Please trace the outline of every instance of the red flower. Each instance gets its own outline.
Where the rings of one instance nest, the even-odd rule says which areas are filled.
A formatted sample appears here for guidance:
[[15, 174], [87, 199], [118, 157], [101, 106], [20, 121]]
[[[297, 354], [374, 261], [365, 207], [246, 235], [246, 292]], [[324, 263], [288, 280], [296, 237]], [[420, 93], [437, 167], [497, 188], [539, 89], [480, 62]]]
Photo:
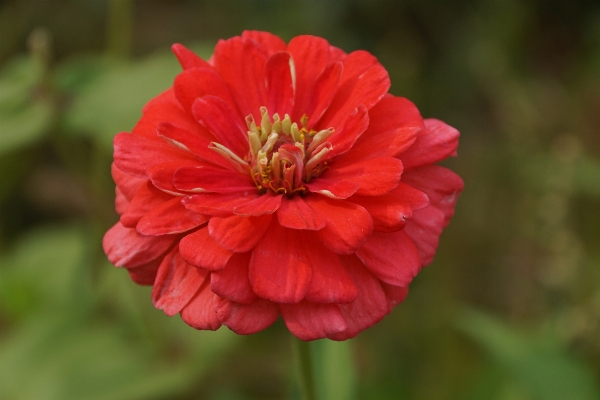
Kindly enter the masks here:
[[242, 36], [218, 42], [212, 59], [206, 62], [179, 44], [172, 47], [183, 68], [171, 88], [148, 103], [132, 133], [120, 133], [115, 137], [112, 173], [116, 184], [116, 207], [121, 220], [107, 232], [102, 245], [112, 264], [126, 268], [135, 282], [152, 286], [153, 304], [170, 316], [179, 313], [186, 323], [198, 329], [217, 329], [223, 324], [239, 334], [252, 334], [271, 325], [281, 314], [290, 332], [306, 341], [325, 337], [344, 341], [379, 321], [404, 299], [410, 282], [423, 266], [432, 261], [442, 229], [448, 224], [463, 183], [459, 175], [433, 164], [455, 154], [459, 133], [454, 128], [434, 119], [423, 120], [415, 106], [407, 99], [390, 95], [388, 72], [365, 50], [347, 54], [317, 36], [297, 36], [286, 45], [280, 38], [266, 32], [244, 32]]

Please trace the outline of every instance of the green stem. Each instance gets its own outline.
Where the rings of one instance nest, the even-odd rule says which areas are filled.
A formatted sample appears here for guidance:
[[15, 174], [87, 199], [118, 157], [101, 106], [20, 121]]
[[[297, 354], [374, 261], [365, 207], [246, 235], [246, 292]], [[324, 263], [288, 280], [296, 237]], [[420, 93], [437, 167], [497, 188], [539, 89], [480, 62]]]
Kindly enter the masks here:
[[316, 400], [313, 365], [312, 359], [310, 342], [306, 342], [293, 337], [294, 345], [294, 352], [297, 363], [300, 383], [301, 391], [302, 389], [303, 400]]

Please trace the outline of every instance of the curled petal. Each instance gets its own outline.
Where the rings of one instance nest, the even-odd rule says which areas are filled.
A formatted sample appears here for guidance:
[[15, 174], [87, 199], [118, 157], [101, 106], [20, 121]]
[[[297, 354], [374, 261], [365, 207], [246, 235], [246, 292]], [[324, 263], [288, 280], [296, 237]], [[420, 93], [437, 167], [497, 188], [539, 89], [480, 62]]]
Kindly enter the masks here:
[[317, 215], [326, 220], [326, 227], [316, 233], [325, 246], [338, 254], [352, 254], [362, 244], [373, 231], [373, 220], [367, 211], [362, 207], [351, 202], [338, 200], [316, 195], [305, 198], [307, 202]]
[[406, 169], [414, 168], [435, 163], [456, 154], [456, 150], [458, 145], [459, 133], [456, 129], [437, 119], [424, 119], [425, 129], [420, 131], [414, 144], [405, 152], [400, 157]]
[[118, 267], [125, 267], [132, 268], [141, 266], [147, 264], [160, 257], [172, 246], [175, 240], [175, 236], [143, 236], [137, 233], [134, 228], [124, 228], [119, 221], [105, 234], [102, 244], [104, 251], [112, 264]]
[[210, 289], [208, 282], [206, 280], [192, 299], [182, 310], [180, 314], [185, 323], [197, 329], [206, 330], [217, 330], [221, 325], [218, 317], [216, 308], [219, 302], [219, 298]]
[[277, 52], [270, 56], [265, 67], [265, 74], [268, 100], [267, 107], [271, 114], [277, 113], [281, 116], [287, 114], [291, 114], [293, 105], [294, 93], [294, 87], [291, 66], [291, 55], [287, 52]]
[[195, 228], [207, 222], [208, 218], [201, 214], [196, 213], [187, 209], [182, 205], [180, 197], [176, 197], [154, 208], [143, 216], [137, 224], [136, 228], [139, 233], [145, 235], [157, 236], [160, 235], [181, 233]]
[[120, 220], [123, 226], [127, 227], [134, 228], [142, 217], [148, 212], [153, 209], [174, 198], [173, 196], [163, 192], [157, 188], [148, 181], [146, 181], [137, 191], [122, 214]]
[[209, 271], [216, 271], [224, 268], [233, 253], [219, 246], [210, 236], [207, 228], [202, 228], [195, 232], [185, 236], [179, 243], [179, 251], [183, 259], [187, 262], [197, 267], [205, 269]]
[[262, 298], [279, 303], [297, 303], [304, 298], [308, 290], [312, 274], [312, 250], [303, 239], [299, 231], [283, 228], [274, 219], [262, 240], [258, 242], [252, 253], [249, 272], [250, 280], [255, 293]]
[[211, 290], [216, 294], [225, 299], [238, 303], [248, 304], [253, 302], [258, 299], [251, 286], [249, 278], [249, 265], [251, 253], [235, 253], [228, 261], [224, 269], [217, 271], [211, 273]]
[[269, 32], [260, 31], [252, 30], [248, 30], [243, 32], [241, 36], [246, 39], [250, 39], [261, 46], [270, 54], [275, 52], [282, 51], [286, 49], [286, 43], [282, 39], [275, 35]]
[[347, 158], [333, 164], [330, 170], [327, 170], [323, 175], [324, 179], [339, 181], [347, 181], [360, 185], [355, 194], [365, 196], [380, 196], [390, 192], [397, 187], [400, 181], [403, 170], [403, 166], [400, 160], [389, 157], [382, 157], [363, 161], [353, 162]]
[[133, 197], [141, 186], [146, 182], [146, 179], [132, 176], [123, 172], [117, 168], [113, 162], [111, 165], [111, 174], [113, 179], [121, 193], [125, 197], [127, 201], [131, 201]]
[[127, 268], [127, 272], [128, 272], [132, 281], [139, 285], [150, 286], [154, 284], [157, 273], [161, 260], [160, 258], [140, 266], [138, 266], [131, 268]]
[[325, 179], [324, 177], [320, 177], [305, 185], [311, 192], [321, 194], [321, 195], [336, 199], [345, 199], [353, 195], [359, 189], [359, 184], [354, 182], [344, 181], [340, 181], [333, 179]]
[[201, 286], [208, 276], [207, 272], [187, 264], [181, 257], [176, 248], [166, 255], [159, 267], [152, 291], [152, 299], [154, 306], [158, 309], [162, 309], [167, 315], [171, 316], [179, 313], [198, 291]]
[[417, 274], [421, 267], [421, 263], [418, 251], [414, 243], [404, 230], [390, 233], [375, 233], [357, 250], [356, 254], [370, 272], [383, 282], [396, 286], [407, 286]]
[[250, 251], [262, 238], [271, 223], [272, 216], [269, 214], [255, 217], [243, 217], [234, 215], [224, 218], [214, 217], [210, 219], [208, 226], [208, 231], [211, 237], [222, 247], [230, 251], [238, 253], [244, 253]]
[[280, 314], [279, 310], [276, 304], [265, 300], [259, 300], [250, 304], [239, 304], [223, 299], [217, 307], [217, 312], [220, 322], [237, 334], [246, 335], [255, 333], [265, 329], [274, 323], [278, 318]]
[[347, 329], [347, 324], [337, 304], [316, 304], [304, 302], [299, 304], [281, 304], [280, 308], [284, 321], [290, 332], [300, 339], [306, 341], [314, 340], [332, 336]]
[[179, 62], [183, 69], [198, 68], [210, 68], [212, 66], [184, 46], [180, 44], [173, 44], [171, 48], [172, 51], [176, 56]]

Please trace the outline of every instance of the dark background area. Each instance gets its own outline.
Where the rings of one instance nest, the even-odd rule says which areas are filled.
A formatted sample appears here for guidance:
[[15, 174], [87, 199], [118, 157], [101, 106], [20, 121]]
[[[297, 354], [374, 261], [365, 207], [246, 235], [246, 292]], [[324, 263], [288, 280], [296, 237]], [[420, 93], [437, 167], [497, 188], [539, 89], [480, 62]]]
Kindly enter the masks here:
[[425, 117], [439, 118], [462, 131], [458, 157], [443, 163], [461, 175], [466, 183], [451, 225], [444, 231], [436, 259], [413, 281], [408, 299], [381, 322], [347, 343], [316, 341], [318, 384], [324, 399], [525, 400], [599, 399], [600, 368], [600, 5], [599, 1], [535, 0], [401, 1], [385, 0], [210, 0], [0, 0], [0, 398], [5, 399], [297, 399], [289, 335], [281, 321], [254, 336], [240, 337], [223, 328], [216, 332], [196, 332], [177, 317], [167, 317], [152, 307], [149, 288], [134, 285], [125, 272], [110, 266], [100, 246], [103, 233], [116, 221], [110, 168], [113, 135], [132, 129], [145, 102], [169, 86], [180, 68], [168, 48], [178, 41], [208, 58], [217, 40], [237, 35], [244, 29], [268, 30], [287, 40], [304, 33], [319, 35], [345, 50], [366, 49], [375, 55], [390, 73], [393, 94], [412, 99]]

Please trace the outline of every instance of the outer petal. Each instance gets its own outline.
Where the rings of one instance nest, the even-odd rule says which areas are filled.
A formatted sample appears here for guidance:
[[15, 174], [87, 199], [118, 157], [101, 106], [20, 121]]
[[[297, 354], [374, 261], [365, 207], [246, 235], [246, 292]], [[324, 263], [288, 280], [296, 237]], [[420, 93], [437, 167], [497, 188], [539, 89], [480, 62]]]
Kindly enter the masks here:
[[217, 142], [228, 148], [240, 157], [244, 157], [248, 150], [248, 138], [246, 132], [246, 128], [242, 123], [243, 119], [239, 117], [231, 106], [220, 98], [215, 96], [204, 96], [195, 100], [192, 106], [192, 111], [194, 116], [200, 124], [213, 134]]
[[248, 304], [253, 302], [258, 299], [252, 289], [249, 278], [249, 265], [251, 253], [238, 253], [232, 255], [224, 269], [211, 273], [211, 289], [214, 293], [223, 298], [234, 302]]
[[319, 126], [329, 127], [330, 126], [336, 127], [341, 126], [347, 117], [360, 103], [369, 109], [381, 99], [387, 92], [390, 86], [389, 76], [386, 70], [377, 61], [375, 57], [365, 51], [355, 51], [347, 56], [343, 62], [344, 69], [337, 92], [328, 109], [319, 122]]
[[137, 266], [132, 268], [127, 268], [127, 272], [128, 272], [132, 281], [139, 285], [149, 286], [153, 285], [155, 280], [161, 259], [159, 258], [141, 266]]
[[433, 260], [439, 243], [439, 239], [445, 222], [444, 214], [438, 209], [433, 206], [429, 206], [422, 210], [416, 211], [411, 219], [408, 221], [404, 230], [409, 237], [413, 240], [419, 252], [422, 266], [430, 264]]
[[376, 197], [353, 196], [349, 200], [364, 207], [370, 214], [374, 222], [374, 230], [380, 232], [393, 232], [402, 229], [405, 225], [407, 220], [412, 217], [414, 210], [418, 210], [425, 207], [430, 203], [426, 194], [402, 182], [401, 181], [397, 188], [385, 195]]
[[115, 136], [114, 143], [114, 161], [117, 168], [126, 173], [141, 178], [146, 176], [146, 171], [156, 164], [169, 161], [180, 160], [184, 161], [196, 159], [190, 152], [169, 145], [163, 141], [156, 141], [147, 139], [136, 135], [125, 133], [120, 133]]
[[456, 155], [456, 150], [458, 145], [459, 131], [439, 120], [433, 119], [425, 119], [425, 129], [419, 133], [415, 143], [404, 153], [400, 157], [406, 169], [432, 164], [447, 158], [452, 155]]
[[156, 164], [147, 170], [147, 176], [155, 187], [166, 193], [178, 196], [182, 196], [184, 194], [173, 185], [173, 176], [177, 170], [183, 167], [202, 167], [204, 164], [198, 160], [183, 160], [185, 161], [176, 160], [174, 161], [169, 161]]
[[443, 212], [445, 216], [444, 228], [448, 223], [453, 215], [457, 199], [464, 186], [462, 179], [457, 174], [446, 168], [436, 165], [431, 165], [409, 170], [403, 176], [403, 181], [412, 186], [426, 193], [430, 200], [430, 204]]
[[147, 264], [162, 256], [174, 242], [175, 238], [172, 236], [162, 236], [158, 237], [150, 236], [143, 236], [138, 234], [135, 229], [123, 227], [119, 221], [112, 228], [108, 230], [103, 239], [103, 248], [110, 262], [117, 267], [126, 267], [130, 268], [137, 267]]
[[382, 283], [382, 286], [385, 292], [388, 303], [388, 313], [390, 313], [393, 308], [404, 301], [408, 293], [408, 286], [404, 287], [393, 286], [388, 284]]
[[273, 34], [268, 32], [251, 30], [247, 30], [242, 33], [242, 38], [250, 39], [259, 44], [270, 54], [278, 51], [282, 51], [286, 49], [286, 43], [282, 39], [277, 36]]
[[281, 226], [293, 229], [320, 230], [326, 226], [326, 219], [314, 211], [305, 201], [302, 197], [297, 196], [290, 199], [287, 198], [283, 200], [280, 207], [277, 211], [278, 220]]
[[390, 156], [394, 157], [400, 154], [410, 147], [415, 142], [418, 133], [424, 129], [424, 122], [418, 110], [414, 104], [405, 98], [389, 96], [381, 99], [369, 112], [369, 127], [358, 139], [356, 143], [346, 156], [353, 159], [366, 159]]
[[170, 234], [182, 233], [197, 227], [207, 222], [208, 218], [201, 214], [196, 213], [187, 209], [182, 205], [180, 197], [176, 197], [154, 208], [143, 216], [139, 221], [136, 227], [137, 231], [141, 234], [154, 236]]
[[269, 58], [265, 66], [265, 75], [267, 91], [267, 106], [270, 114], [279, 113], [280, 117], [286, 114], [291, 114], [293, 105], [294, 95], [294, 88], [291, 67], [292, 60], [290, 54], [286, 52], [277, 52]]
[[299, 231], [283, 228], [274, 220], [262, 239], [254, 248], [250, 262], [249, 276], [254, 291], [259, 297], [279, 303], [297, 303], [303, 299], [308, 290], [312, 274], [313, 254], [310, 244], [306, 243]]
[[364, 264], [370, 272], [383, 282], [396, 286], [407, 286], [417, 274], [421, 267], [421, 263], [418, 251], [415, 245], [408, 235], [403, 231], [388, 233], [375, 233], [357, 250], [356, 255]]
[[217, 330], [221, 325], [217, 314], [216, 307], [219, 301], [219, 297], [211, 291], [207, 281], [205, 281], [192, 300], [185, 306], [181, 312], [181, 318], [189, 325], [196, 329], [207, 330]]
[[242, 217], [233, 215], [225, 218], [214, 217], [210, 219], [208, 226], [208, 231], [211, 237], [222, 247], [230, 251], [238, 253], [244, 253], [250, 251], [262, 238], [271, 223], [272, 215], [266, 215], [255, 217]]
[[274, 303], [264, 300], [260, 300], [251, 304], [238, 304], [223, 299], [217, 307], [217, 313], [222, 324], [226, 326], [237, 334], [246, 335], [255, 333], [265, 329], [274, 323], [279, 316], [279, 309]]
[[344, 181], [339, 181], [332, 179], [326, 179], [322, 176], [305, 185], [311, 192], [332, 198], [339, 199], [345, 199], [353, 195], [359, 189], [359, 183]]
[[332, 143], [333, 147], [332, 151], [327, 155], [337, 156], [346, 152], [354, 145], [356, 141], [367, 128], [369, 125], [369, 114], [363, 105], [360, 105], [349, 114], [344, 122], [343, 128], [338, 132], [336, 132], [327, 140]]
[[266, 104], [267, 96], [264, 71], [267, 55], [266, 49], [253, 40], [240, 37], [235, 37], [224, 41], [220, 41], [215, 48], [214, 59], [215, 67], [227, 84], [242, 116], [252, 114], [256, 121], [260, 120], [260, 107]]
[[112, 177], [118, 188], [123, 195], [127, 200], [127, 201], [131, 201], [133, 197], [138, 190], [146, 181], [146, 179], [135, 177], [125, 173], [120, 170], [112, 162], [111, 167], [111, 173]]
[[[294, 111], [292, 115], [292, 120], [299, 121], [302, 116], [310, 107], [313, 100], [312, 96], [317, 78], [329, 61], [329, 43], [324, 39], [314, 36], [305, 35], [294, 37], [289, 43], [287, 49], [292, 55], [295, 65], [296, 89], [294, 107]], [[313, 124], [317, 121], [312, 121]]]
[[130, 228], [134, 228], [142, 217], [148, 212], [154, 208], [159, 206], [173, 198], [173, 196], [163, 192], [155, 187], [147, 180], [137, 191], [122, 214], [120, 220], [122, 225]]
[[388, 306], [388, 302], [384, 292], [379, 281], [369, 273], [359, 260], [355, 256], [341, 257], [351, 278], [355, 281], [359, 292], [357, 299], [352, 303], [339, 306], [347, 325], [347, 329], [341, 332], [328, 335], [329, 338], [335, 340], [345, 340], [354, 337], [363, 330], [368, 328], [378, 322], [387, 314]]
[[222, 217], [226, 217], [232, 214], [243, 216], [257, 216], [274, 213], [280, 207], [282, 195], [274, 195], [266, 194], [261, 196], [255, 190], [224, 194], [212, 193], [194, 195], [184, 198], [183, 203], [185, 207], [200, 213]]
[[177, 170], [173, 176], [173, 185], [180, 191], [201, 193], [206, 192], [227, 193], [249, 191], [256, 191], [256, 188], [250, 176], [236, 171], [208, 165], [196, 167], [183, 167]]
[[[173, 87], [176, 97], [186, 111], [191, 113], [193, 104], [196, 99], [209, 95], [219, 98], [223, 101], [233, 110], [235, 110], [235, 103], [226, 84], [216, 71], [211, 67], [207, 68], [195, 68], [186, 70], [176, 76]], [[239, 114], [234, 114], [239, 118], [242, 118]]]
[[317, 215], [326, 220], [327, 226], [317, 233], [320, 240], [330, 249], [339, 254], [351, 254], [360, 246], [373, 231], [373, 220], [367, 211], [362, 207], [356, 204], [345, 201], [332, 199], [322, 196], [315, 195], [306, 198], [307, 202]]
[[187, 262], [195, 266], [211, 271], [215, 271], [223, 269], [232, 255], [232, 252], [222, 248], [209, 236], [207, 228], [202, 228], [195, 232], [185, 236], [179, 243], [179, 251], [183, 259]]
[[171, 250], [160, 264], [152, 292], [152, 299], [154, 306], [158, 309], [162, 309], [167, 315], [172, 316], [180, 312], [183, 308], [193, 297], [206, 279], [208, 274], [207, 272], [187, 264], [181, 257], [176, 249]]
[[401, 161], [397, 159], [389, 157], [383, 157], [355, 162], [347, 158], [337, 162], [332, 163], [331, 169], [324, 172], [322, 176], [326, 180], [346, 181], [358, 184], [359, 188], [356, 192], [357, 195], [370, 196], [380, 196], [390, 192], [397, 187], [401, 179], [403, 168]]
[[283, 304], [279, 306], [286, 325], [292, 334], [303, 340], [307, 341], [319, 339], [332, 336], [347, 329], [346, 323], [338, 305], [336, 304], [316, 304], [305, 302], [289, 305]]
[[198, 68], [210, 68], [212, 66], [184, 46], [180, 44], [173, 44], [171, 48], [172, 51], [176, 56], [179, 62], [183, 69]]

